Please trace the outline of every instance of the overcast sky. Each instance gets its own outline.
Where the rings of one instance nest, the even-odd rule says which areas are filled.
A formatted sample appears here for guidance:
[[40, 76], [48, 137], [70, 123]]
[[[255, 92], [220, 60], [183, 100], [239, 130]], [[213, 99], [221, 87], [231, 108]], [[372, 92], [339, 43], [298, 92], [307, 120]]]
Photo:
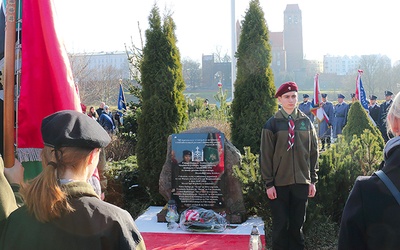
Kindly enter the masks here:
[[[156, 1], [148, 0], [54, 0], [62, 33], [68, 52], [125, 51], [124, 44], [131, 44], [131, 36], [136, 45], [140, 45], [138, 26], [139, 21], [143, 36], [148, 26], [148, 17], [153, 4], [157, 3], [162, 14], [167, 10], [173, 11], [172, 16], [176, 24], [177, 45], [183, 58], [188, 57], [201, 63], [201, 54], [211, 54], [220, 48], [223, 53], [231, 53], [231, 0], [160, 0]], [[400, 59], [400, 36], [397, 29], [398, 22], [395, 18], [399, 15], [396, 1], [390, 0], [370, 0], [366, 1], [358, 0], [299, 0], [295, 1], [287, 0], [260, 0], [268, 26], [270, 31], [283, 31], [283, 13], [287, 4], [297, 3], [302, 11], [303, 25], [303, 36], [304, 54], [306, 59], [323, 60], [323, 55], [350, 55], [378, 54], [387, 55], [393, 62]], [[236, 0], [236, 19], [242, 21], [249, 4], [249, 0]]]

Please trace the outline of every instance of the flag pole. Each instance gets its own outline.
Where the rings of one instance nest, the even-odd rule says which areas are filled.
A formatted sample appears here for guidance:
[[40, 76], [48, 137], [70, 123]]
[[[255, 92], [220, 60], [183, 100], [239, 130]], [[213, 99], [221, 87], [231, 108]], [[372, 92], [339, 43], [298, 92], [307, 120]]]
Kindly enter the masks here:
[[14, 165], [14, 133], [15, 115], [14, 111], [15, 109], [14, 104], [15, 88], [14, 90], [15, 78], [15, 54], [16, 32], [16, 19], [17, 5], [16, 0], [7, 0], [6, 11], [5, 40], [4, 59], [5, 63], [4, 66], [4, 136], [3, 140], [4, 144], [4, 163], [5, 167], [9, 168]]

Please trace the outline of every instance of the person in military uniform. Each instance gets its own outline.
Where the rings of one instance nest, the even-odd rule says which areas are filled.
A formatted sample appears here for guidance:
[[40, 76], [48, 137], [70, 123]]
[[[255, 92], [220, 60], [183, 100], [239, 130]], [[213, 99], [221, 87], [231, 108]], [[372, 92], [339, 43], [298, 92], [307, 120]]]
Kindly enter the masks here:
[[311, 111], [312, 107], [312, 102], [309, 101], [309, 95], [307, 94], [303, 94], [303, 101], [300, 105], [299, 103], [299, 110], [303, 112], [304, 114], [308, 116], [312, 123], [313, 121], [314, 123], [314, 116]]
[[349, 105], [344, 101], [345, 97], [343, 94], [338, 94], [338, 102], [334, 107], [334, 118], [332, 123], [333, 125], [333, 138], [334, 142], [337, 138], [337, 134], [342, 134], [342, 130], [345, 125], [346, 125], [347, 121], [347, 116], [349, 109]]
[[355, 96], [355, 93], [351, 93], [350, 95], [351, 99], [351, 102], [347, 105], [349, 105], [349, 110], [350, 110], [352, 103], [353, 103], [358, 100], [357, 99]]
[[331, 122], [333, 121], [334, 117], [334, 111], [333, 104], [327, 100], [327, 94], [323, 93], [322, 95], [321, 93], [322, 101], [319, 106], [322, 107], [328, 119], [329, 120], [323, 119], [323, 120], [319, 122], [318, 129], [318, 136], [321, 141], [322, 146], [321, 150], [322, 150], [326, 149], [325, 148], [326, 143], [329, 149], [331, 142], [331, 129], [332, 125]]
[[377, 127], [378, 126], [379, 128], [379, 118], [380, 106], [376, 103], [377, 97], [378, 96], [372, 95], [370, 97], [370, 104], [368, 108], [369, 112], [369, 114], [374, 121]]
[[389, 135], [388, 135], [386, 122], [387, 114], [391, 105], [393, 101], [392, 99], [393, 93], [390, 91], [386, 91], [384, 92], [385, 96], [385, 102], [380, 105], [379, 120], [379, 127], [385, 142], [386, 143], [389, 139]]

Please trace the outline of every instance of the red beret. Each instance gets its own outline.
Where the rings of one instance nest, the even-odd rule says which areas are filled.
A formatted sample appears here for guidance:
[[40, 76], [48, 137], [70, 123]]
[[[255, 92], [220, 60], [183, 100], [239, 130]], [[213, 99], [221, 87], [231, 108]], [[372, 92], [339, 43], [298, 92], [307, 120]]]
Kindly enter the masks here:
[[298, 90], [297, 84], [294, 82], [287, 82], [283, 84], [278, 88], [278, 89], [275, 95], [275, 98], [279, 97], [288, 92], [295, 91], [297, 92]]

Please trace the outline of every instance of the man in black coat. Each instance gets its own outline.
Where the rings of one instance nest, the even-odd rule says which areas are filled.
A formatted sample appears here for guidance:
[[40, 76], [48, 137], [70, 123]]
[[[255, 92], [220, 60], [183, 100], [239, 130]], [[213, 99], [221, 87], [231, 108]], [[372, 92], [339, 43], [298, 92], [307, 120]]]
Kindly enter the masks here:
[[387, 114], [391, 105], [393, 101], [392, 99], [393, 93], [390, 91], [385, 91], [385, 102], [380, 105], [379, 120], [379, 127], [385, 142], [386, 143], [389, 139], [386, 122]]
[[374, 121], [377, 127], [378, 126], [379, 128], [379, 118], [380, 106], [376, 103], [377, 97], [378, 96], [372, 95], [370, 97], [370, 104], [368, 108], [369, 110], [369, 114]]

